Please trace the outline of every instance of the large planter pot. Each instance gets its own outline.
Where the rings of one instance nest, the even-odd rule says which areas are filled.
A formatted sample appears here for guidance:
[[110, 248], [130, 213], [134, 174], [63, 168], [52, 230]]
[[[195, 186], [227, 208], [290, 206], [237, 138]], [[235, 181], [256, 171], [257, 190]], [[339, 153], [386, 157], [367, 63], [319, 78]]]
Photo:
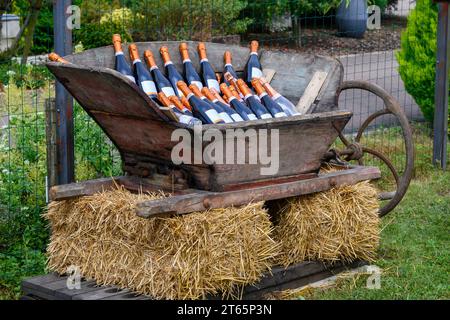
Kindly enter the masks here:
[[368, 15], [367, 10], [367, 0], [351, 0], [347, 7], [347, 0], [343, 0], [337, 10], [336, 18], [340, 36], [343, 36], [357, 38], [362, 38], [366, 32], [367, 26]]

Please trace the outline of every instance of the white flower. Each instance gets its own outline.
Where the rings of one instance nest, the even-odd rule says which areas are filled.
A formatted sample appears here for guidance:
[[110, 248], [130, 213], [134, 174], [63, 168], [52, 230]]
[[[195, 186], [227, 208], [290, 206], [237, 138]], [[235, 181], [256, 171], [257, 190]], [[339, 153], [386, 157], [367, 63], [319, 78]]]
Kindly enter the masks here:
[[11, 70], [9, 70], [8, 72], [7, 70], [7, 75], [11, 77], [17, 74], [15, 73], [17, 72], [15, 72]]

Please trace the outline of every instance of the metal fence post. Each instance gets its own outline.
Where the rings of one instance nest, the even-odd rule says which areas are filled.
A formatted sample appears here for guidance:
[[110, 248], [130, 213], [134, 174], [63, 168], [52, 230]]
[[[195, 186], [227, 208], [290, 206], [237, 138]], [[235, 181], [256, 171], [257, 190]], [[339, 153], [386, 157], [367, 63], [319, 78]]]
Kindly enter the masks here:
[[[74, 181], [74, 134], [73, 129], [74, 125], [73, 120], [73, 102], [72, 98], [64, 88], [61, 83], [57, 82], [55, 86], [55, 93], [57, 116], [58, 114], [57, 129], [58, 169], [58, 184], [66, 184]], [[53, 0], [54, 32], [55, 52], [62, 56], [64, 56], [72, 53], [72, 32], [68, 27], [66, 22], [69, 16], [66, 9], [73, 4], [71, 0]]]
[[439, 7], [439, 13], [437, 35], [438, 48], [437, 49], [436, 82], [435, 101], [434, 135], [433, 164], [445, 170], [447, 163], [448, 120], [449, 87], [450, 57], [450, 12], [449, 1], [440, 0], [438, 5]]

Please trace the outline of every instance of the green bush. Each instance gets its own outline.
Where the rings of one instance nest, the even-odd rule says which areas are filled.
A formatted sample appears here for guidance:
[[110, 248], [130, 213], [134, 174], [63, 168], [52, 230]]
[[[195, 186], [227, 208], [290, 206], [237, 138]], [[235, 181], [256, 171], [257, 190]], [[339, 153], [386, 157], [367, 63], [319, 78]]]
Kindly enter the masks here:
[[[335, 15], [336, 10], [342, 1], [351, 1], [349, 0], [267, 0], [263, 1], [257, 0], [249, 0], [246, 8], [244, 11], [244, 15], [255, 18], [253, 23], [250, 29], [257, 31], [266, 31], [271, 24], [273, 18], [281, 16], [285, 14], [290, 14], [293, 21], [298, 17], [298, 18], [306, 20], [312, 20], [315, 18], [323, 18], [325, 15], [331, 17]], [[384, 11], [388, 6], [392, 6], [396, 4], [398, 0], [367, 0], [368, 5], [377, 5]]]
[[416, 7], [411, 13], [408, 18], [407, 28], [402, 35], [401, 45], [401, 49], [397, 54], [397, 59], [399, 63], [399, 71], [407, 91], [411, 94], [420, 107], [423, 114], [428, 121], [433, 121], [434, 115], [435, 74], [437, 42], [437, 7], [432, 0], [418, 0]]
[[[0, 128], [0, 298], [15, 298], [19, 293], [20, 282], [23, 278], [45, 273], [45, 249], [48, 243], [49, 231], [47, 223], [41, 218], [46, 205], [45, 189], [47, 172], [46, 167], [46, 147], [44, 114], [41, 108], [41, 104], [29, 105], [29, 96], [35, 92], [26, 90], [26, 86], [17, 89], [13, 75], [8, 78], [7, 96], [11, 99], [8, 104], [12, 114], [7, 128]], [[110, 143], [102, 131], [86, 114], [81, 107], [75, 104], [74, 111], [75, 133], [75, 151], [77, 179], [81, 180], [120, 175], [121, 171], [121, 164], [118, 153]], [[38, 68], [29, 66], [30, 70], [28, 81], [34, 82], [33, 76], [37, 73], [31, 69]], [[0, 113], [5, 112], [0, 103]], [[7, 296], [2, 296], [2, 292], [8, 292]]]

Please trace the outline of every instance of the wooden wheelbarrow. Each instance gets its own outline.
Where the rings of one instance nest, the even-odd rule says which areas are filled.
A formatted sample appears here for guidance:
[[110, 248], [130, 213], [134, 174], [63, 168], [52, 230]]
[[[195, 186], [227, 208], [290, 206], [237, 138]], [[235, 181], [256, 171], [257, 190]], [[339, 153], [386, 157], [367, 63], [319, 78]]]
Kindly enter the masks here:
[[[87, 195], [111, 188], [118, 184], [132, 191], [150, 191], [161, 190], [172, 193], [173, 197], [157, 201], [143, 202], [138, 206], [137, 215], [147, 218], [187, 213], [215, 208], [243, 205], [252, 201], [267, 201], [320, 192], [336, 187], [381, 178], [380, 168], [363, 166], [364, 155], [369, 153], [383, 160], [392, 172], [397, 184], [397, 191], [381, 194], [380, 198], [388, 201], [380, 210], [381, 217], [391, 211], [401, 200], [406, 192], [412, 176], [414, 155], [411, 128], [398, 102], [378, 86], [362, 81], [343, 82], [343, 67], [339, 61], [328, 57], [263, 50], [260, 55], [263, 68], [277, 70], [271, 85], [291, 101], [300, 101], [318, 71], [325, 75], [307, 114], [293, 117], [220, 125], [204, 125], [201, 134], [214, 129], [226, 135], [227, 130], [267, 130], [269, 142], [274, 131], [279, 135], [279, 167], [277, 172], [269, 176], [261, 174], [262, 163], [229, 163], [225, 161], [211, 164], [173, 164], [172, 151], [179, 141], [174, 141], [171, 136], [176, 129], [184, 129], [194, 139], [199, 133], [178, 123], [171, 122], [145, 94], [131, 81], [114, 70], [114, 52], [112, 47], [104, 47], [65, 57], [71, 64], [48, 62], [48, 68], [103, 130], [119, 150], [123, 163], [124, 176], [52, 187], [49, 197], [54, 201]], [[400, 175], [387, 157], [378, 151], [360, 145], [362, 134], [374, 119], [386, 114], [391, 114], [398, 118], [405, 142], [405, 166]], [[364, 122], [353, 141], [349, 141], [342, 133], [344, 128], [352, 116], [351, 112], [338, 110], [339, 93], [349, 89], [360, 89], [372, 92], [384, 101], [385, 109], [372, 115]], [[222, 70], [223, 51], [229, 50], [233, 53], [235, 69], [240, 73], [244, 68], [249, 51], [246, 47], [207, 43], [210, 61], [216, 70]], [[162, 45], [168, 46], [173, 56], [175, 65], [181, 72], [183, 64], [177, 54], [179, 42], [150, 42], [137, 44], [141, 52], [147, 49], [157, 52]], [[322, 164], [332, 161], [340, 166], [340, 170], [323, 174], [319, 172]], [[246, 153], [252, 152], [251, 135], [236, 140], [244, 146]], [[195, 65], [199, 68], [195, 42], [189, 42], [190, 54]], [[339, 136], [345, 145], [345, 150], [329, 150]], [[359, 161], [356, 166], [339, 159], [345, 156], [345, 161]], [[163, 61], [156, 55], [158, 65], [163, 69]]]

